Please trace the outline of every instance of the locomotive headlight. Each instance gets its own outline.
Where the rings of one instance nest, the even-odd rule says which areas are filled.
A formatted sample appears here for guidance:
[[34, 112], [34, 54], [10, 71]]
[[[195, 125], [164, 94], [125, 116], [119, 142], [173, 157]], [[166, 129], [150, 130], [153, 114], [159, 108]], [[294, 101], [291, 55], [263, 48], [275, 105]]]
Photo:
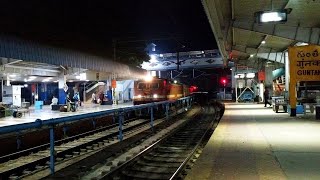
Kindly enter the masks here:
[[153, 98], [158, 98], [158, 96], [159, 95], [155, 94], [154, 93]]
[[140, 94], [136, 97], [141, 98], [142, 96]]

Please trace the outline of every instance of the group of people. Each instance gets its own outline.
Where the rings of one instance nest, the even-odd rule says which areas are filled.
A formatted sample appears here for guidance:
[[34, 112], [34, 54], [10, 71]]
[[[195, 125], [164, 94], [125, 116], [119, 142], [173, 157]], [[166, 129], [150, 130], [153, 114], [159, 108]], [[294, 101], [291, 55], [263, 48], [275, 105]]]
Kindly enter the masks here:
[[[71, 100], [70, 95], [70, 93], [67, 94], [66, 98], [66, 102], [67, 104], [72, 102], [73, 103], [74, 103], [75, 108], [79, 108], [77, 107], [82, 105], [81, 104], [79, 92], [75, 92], [73, 97]], [[54, 95], [51, 101], [51, 104], [50, 104], [52, 108], [52, 105], [57, 105], [58, 103], [58, 98], [55, 96]]]
[[[81, 106], [80, 97], [79, 92], [75, 92], [73, 97], [71, 100], [70, 95], [70, 93], [67, 94], [66, 99], [67, 103], [74, 102], [76, 107]], [[101, 103], [105, 98], [103, 93], [99, 93], [98, 98], [95, 92], [92, 95], [92, 103], [97, 104]], [[58, 103], [58, 98], [55, 96], [54, 95], [51, 101], [53, 103], [49, 104], [52, 106], [53, 105], [57, 105]]]
[[103, 100], [104, 102], [105, 98], [104, 93], [99, 93], [98, 98], [95, 91], [92, 95], [92, 99], [91, 97], [92, 100], [91, 100], [93, 104], [100, 104]]

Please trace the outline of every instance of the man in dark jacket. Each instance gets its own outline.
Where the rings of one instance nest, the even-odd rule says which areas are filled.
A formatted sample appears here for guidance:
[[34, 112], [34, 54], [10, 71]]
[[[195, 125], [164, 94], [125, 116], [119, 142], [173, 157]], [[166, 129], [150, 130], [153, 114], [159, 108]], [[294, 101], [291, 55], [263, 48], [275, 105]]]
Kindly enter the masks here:
[[264, 107], [268, 106], [267, 105], [268, 103], [270, 107], [272, 105], [268, 102], [269, 96], [269, 92], [267, 88], [265, 88], [264, 95], [265, 106]]

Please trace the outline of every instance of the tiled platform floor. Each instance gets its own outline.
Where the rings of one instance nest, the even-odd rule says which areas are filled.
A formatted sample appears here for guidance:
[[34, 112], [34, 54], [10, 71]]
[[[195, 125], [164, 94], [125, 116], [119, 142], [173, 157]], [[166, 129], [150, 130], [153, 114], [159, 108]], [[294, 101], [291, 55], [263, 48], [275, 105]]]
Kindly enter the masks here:
[[301, 180], [320, 179], [320, 120], [315, 120], [315, 114], [299, 115], [296, 117], [291, 117], [286, 113], [274, 113], [271, 108], [264, 108], [262, 104], [244, 104], [228, 103], [226, 106], [226, 112], [220, 123], [202, 153], [200, 157], [187, 175], [186, 179], [203, 180], [209, 179], [212, 180], [225, 180], [244, 179], [242, 180], [271, 179], [277, 180], [288, 179]]
[[126, 103], [120, 104], [116, 106], [108, 105], [88, 104], [84, 104], [78, 108], [76, 112], [66, 112], [52, 111], [50, 105], [46, 105], [40, 110], [36, 110], [32, 105], [29, 109], [30, 113], [26, 113], [20, 118], [14, 118], [13, 116], [3, 117], [5, 118], [0, 118], [0, 127], [13, 125], [25, 123], [29, 122], [33, 122], [37, 119], [46, 120], [48, 119], [61, 117], [70, 116], [77, 114], [83, 114], [91, 112], [96, 112], [105, 110], [109, 109], [126, 107], [134, 105], [131, 103], [133, 102], [130, 102]]

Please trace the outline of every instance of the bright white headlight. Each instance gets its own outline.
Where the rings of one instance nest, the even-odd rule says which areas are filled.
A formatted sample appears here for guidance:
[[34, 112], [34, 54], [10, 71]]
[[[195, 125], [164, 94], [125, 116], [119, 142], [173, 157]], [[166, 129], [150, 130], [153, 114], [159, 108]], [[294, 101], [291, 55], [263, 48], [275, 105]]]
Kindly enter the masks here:
[[159, 95], [155, 94], [154, 93], [153, 98], [158, 98], [158, 96]]
[[139, 95], [136, 97], [140, 98], [143, 96]]

